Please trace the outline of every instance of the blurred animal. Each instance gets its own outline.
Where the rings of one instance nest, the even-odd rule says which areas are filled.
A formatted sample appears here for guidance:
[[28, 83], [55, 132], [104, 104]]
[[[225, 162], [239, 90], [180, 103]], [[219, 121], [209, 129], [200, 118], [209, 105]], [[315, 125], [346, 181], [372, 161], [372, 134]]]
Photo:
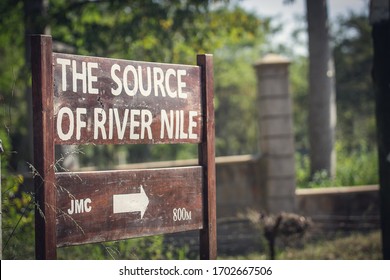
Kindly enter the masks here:
[[263, 229], [263, 233], [269, 245], [269, 249], [270, 259], [275, 259], [275, 243], [278, 236], [285, 239], [292, 238], [296, 237], [301, 238], [312, 224], [311, 219], [294, 213], [290, 213], [282, 212], [277, 215], [269, 215], [255, 211], [249, 209], [247, 216], [253, 224], [258, 225]]

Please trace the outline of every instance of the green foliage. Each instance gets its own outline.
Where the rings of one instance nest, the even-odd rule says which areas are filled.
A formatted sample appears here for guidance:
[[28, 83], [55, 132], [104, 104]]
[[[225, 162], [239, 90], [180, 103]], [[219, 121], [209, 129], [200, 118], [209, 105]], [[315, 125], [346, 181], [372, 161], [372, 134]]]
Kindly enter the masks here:
[[22, 144], [28, 132], [27, 127], [24, 125], [30, 117], [25, 113], [28, 112], [25, 93], [26, 79], [30, 78], [24, 65], [24, 39], [23, 16], [20, 12], [23, 6], [21, 1], [11, 1], [7, 0], [0, 3], [0, 97], [0, 138], [4, 143], [6, 138], [12, 143], [13, 148], [20, 147], [19, 154], [11, 153], [11, 146], [7, 146], [7, 158], [14, 157], [20, 158], [26, 152], [25, 145]]
[[3, 257], [5, 259], [34, 259], [34, 248], [34, 205], [32, 196], [28, 193], [22, 190], [23, 184], [23, 177], [10, 175], [9, 174], [5, 177], [3, 177], [2, 186], [2, 211]]
[[[73, 148], [73, 152], [70, 154], [61, 152], [61, 155], [66, 161], [68, 156], [76, 155], [81, 166], [86, 167], [94, 167], [98, 169], [111, 169], [118, 165], [136, 163], [159, 161], [167, 161], [181, 159], [192, 159], [197, 157], [197, 145], [187, 144], [160, 144], [156, 145], [123, 145], [119, 146], [111, 145], [83, 146], [78, 146]], [[60, 169], [64, 160], [59, 161]]]
[[0, 166], [1, 166], [0, 175], [1, 173], [4, 178], [7, 173], [8, 169], [8, 164], [9, 158], [11, 154], [10, 151], [12, 150], [9, 136], [6, 132], [5, 130], [0, 130], [0, 140], [2, 141], [2, 145], [4, 152], [5, 153], [0, 153], [0, 157], [1, 161]]
[[295, 57], [290, 67], [290, 76], [291, 90], [293, 102], [293, 117], [294, 123], [295, 145], [297, 151], [303, 152], [307, 152], [309, 148], [308, 131], [307, 123], [308, 113], [308, 95], [307, 97], [308, 89], [307, 75], [308, 67], [308, 61], [306, 57]]
[[379, 180], [378, 175], [378, 161], [376, 149], [372, 149], [367, 145], [363, 144], [357, 149], [350, 151], [342, 144], [344, 142], [338, 142], [336, 145], [337, 160], [336, 177], [332, 179], [324, 171], [318, 172], [310, 180], [309, 167], [309, 162], [308, 155], [297, 154], [296, 156], [297, 172], [296, 170], [297, 178], [297, 186], [301, 188], [315, 188], [322, 187], [345, 186], [352, 186], [378, 184]]
[[336, 35], [336, 40], [334, 49], [334, 53], [336, 72], [336, 81], [338, 121], [337, 138], [343, 140], [344, 147], [349, 150], [360, 149], [361, 142], [372, 143], [376, 143], [375, 116], [375, 103], [374, 92], [372, 88], [371, 76], [372, 50], [371, 29], [366, 12], [356, 14], [351, 12], [348, 16], [339, 19], [339, 29]]
[[[30, 193], [26, 192], [23, 176], [19, 175], [10, 174], [9, 160], [12, 154], [11, 140], [7, 130], [0, 129], [0, 137], [4, 149], [4, 153], [0, 154], [1, 164], [0, 176], [1, 188], [1, 200], [3, 249], [3, 259], [29, 259], [34, 258], [34, 206], [33, 199]], [[5, 110], [0, 112], [0, 116], [4, 119], [2, 114]]]
[[215, 115], [216, 121], [216, 152], [217, 156], [253, 153], [257, 152], [258, 126], [257, 120], [258, 112], [256, 94], [256, 83], [254, 70], [252, 66], [258, 58], [261, 49], [265, 43], [266, 36], [270, 30], [270, 19], [259, 20], [254, 14], [246, 12], [245, 14], [241, 9], [237, 8], [229, 13], [224, 11], [227, 15], [220, 18], [220, 25], [232, 27], [225, 33], [231, 32], [229, 36], [222, 36], [226, 39], [221, 48], [215, 50], [215, 99], [216, 111]]

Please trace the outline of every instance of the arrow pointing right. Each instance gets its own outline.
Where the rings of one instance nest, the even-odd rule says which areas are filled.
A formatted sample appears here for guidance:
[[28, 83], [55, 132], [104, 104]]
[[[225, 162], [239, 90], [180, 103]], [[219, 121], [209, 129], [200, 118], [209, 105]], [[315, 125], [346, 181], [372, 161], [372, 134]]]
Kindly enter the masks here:
[[126, 194], [113, 195], [113, 213], [115, 214], [120, 213], [137, 212], [141, 212], [141, 219], [142, 219], [147, 208], [149, 203], [149, 199], [144, 190], [142, 184], [140, 188], [140, 193]]

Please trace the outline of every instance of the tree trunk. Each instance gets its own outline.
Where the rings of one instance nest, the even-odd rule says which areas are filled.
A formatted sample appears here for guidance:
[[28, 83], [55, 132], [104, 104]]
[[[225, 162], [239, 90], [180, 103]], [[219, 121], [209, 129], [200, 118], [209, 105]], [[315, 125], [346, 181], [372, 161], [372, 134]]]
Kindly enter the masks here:
[[327, 11], [327, 0], [321, 0], [317, 1], [311, 0], [306, 0], [309, 49], [309, 118], [308, 122], [309, 128], [310, 155], [311, 169], [312, 176], [319, 171], [326, 171], [329, 176], [333, 177], [335, 174], [336, 156], [334, 148], [336, 120], [335, 83], [334, 63], [329, 42], [329, 25]]
[[[34, 34], [48, 34], [47, 16], [48, 0], [24, 0], [24, 15], [25, 37], [25, 69], [26, 73], [31, 73], [31, 66], [30, 61], [31, 51], [30, 40], [29, 35]], [[27, 118], [28, 133], [27, 137], [22, 141], [22, 145], [19, 147], [17, 147], [18, 152], [24, 155], [23, 159], [29, 163], [33, 163], [33, 138], [32, 119], [33, 121], [32, 112], [32, 100], [31, 87], [29, 83], [26, 86], [26, 93], [27, 106], [28, 110], [26, 120]]]
[[376, 101], [376, 114], [378, 145], [379, 168], [380, 186], [380, 200], [381, 218], [382, 238], [383, 258], [389, 260], [390, 258], [390, 203], [389, 205], [390, 197], [390, 86], [390, 51], [390, 5], [388, 0], [372, 0], [370, 7], [370, 18], [372, 26], [373, 50], [374, 50], [372, 75]]

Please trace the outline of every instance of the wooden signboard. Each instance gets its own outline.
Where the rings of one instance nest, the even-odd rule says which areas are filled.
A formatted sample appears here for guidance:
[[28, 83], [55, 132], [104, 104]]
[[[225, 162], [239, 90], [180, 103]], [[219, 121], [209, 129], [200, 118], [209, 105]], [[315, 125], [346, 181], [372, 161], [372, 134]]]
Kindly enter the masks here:
[[138, 144], [145, 143], [149, 144], [166, 143], [200, 143], [202, 138], [202, 126], [200, 84], [200, 67], [192, 66], [139, 62], [53, 53], [54, 73], [54, 140], [56, 144]]
[[121, 171], [107, 171], [70, 174], [66, 172], [57, 174], [57, 184], [60, 190], [57, 197], [57, 207], [60, 211], [57, 216], [57, 245], [62, 246], [89, 243], [174, 232], [201, 229], [202, 225], [202, 167], [198, 167]]
[[[55, 259], [57, 247], [115, 240], [191, 230], [200, 230], [200, 258], [205, 259], [216, 259], [215, 167], [214, 148], [214, 123], [212, 57], [208, 55], [198, 55], [197, 66], [143, 62], [53, 53], [51, 36], [36, 35], [31, 37], [32, 51], [32, 74], [34, 121], [34, 165], [39, 176], [35, 176], [36, 208], [36, 258], [41, 259]], [[179, 168], [85, 172], [69, 172], [55, 173], [54, 148], [56, 144], [142, 144], [170, 143], [186, 143], [199, 144], [199, 165]]]

